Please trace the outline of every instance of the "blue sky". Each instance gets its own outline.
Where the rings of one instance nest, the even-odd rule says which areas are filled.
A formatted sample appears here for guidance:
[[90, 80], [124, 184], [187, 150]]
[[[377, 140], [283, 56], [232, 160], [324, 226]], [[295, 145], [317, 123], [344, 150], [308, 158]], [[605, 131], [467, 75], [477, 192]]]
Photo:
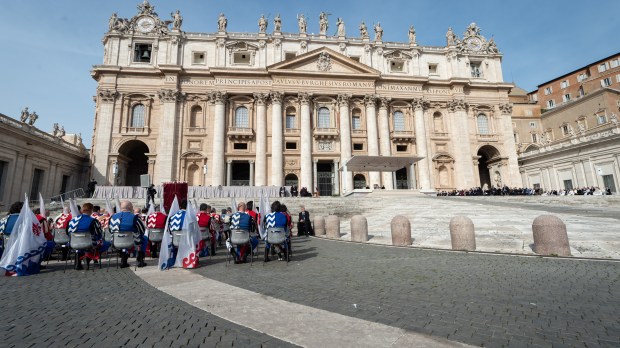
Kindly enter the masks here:
[[[228, 18], [228, 31], [257, 32], [257, 19], [264, 14], [271, 20], [277, 12], [281, 14], [284, 32], [297, 32], [296, 14], [304, 13], [308, 19], [308, 31], [318, 33], [318, 14], [322, 11], [331, 13], [329, 33], [335, 32], [336, 17], [343, 17], [348, 35], [359, 36], [358, 25], [363, 19], [371, 30], [371, 23], [379, 21], [384, 29], [384, 41], [406, 41], [409, 24], [415, 25], [419, 45], [445, 45], [445, 32], [450, 25], [460, 36], [470, 22], [477, 22], [486, 38], [493, 37], [504, 55], [503, 68], [505, 81], [512, 82], [530, 91], [539, 84], [577, 68], [620, 51], [620, 19], [620, 0], [577, 1], [573, 0], [527, 0], [515, 1], [493, 0], [387, 0], [383, 1], [345, 0], [330, 1], [272, 0], [151, 0], [162, 19], [178, 8], [184, 18], [183, 30], [193, 32], [215, 32], [218, 14], [223, 11]], [[88, 73], [91, 67], [102, 62], [103, 50], [101, 39], [106, 31], [109, 17], [115, 11], [119, 16], [129, 18], [137, 13], [136, 6], [143, 0], [56, 0], [52, 1], [22, 0], [17, 1], [1, 0], [0, 11], [3, 15], [0, 27], [0, 113], [18, 118], [23, 107], [28, 106], [40, 115], [36, 125], [43, 130], [50, 131], [54, 122], [59, 122], [70, 133], [82, 133], [86, 147], [90, 147], [93, 129], [95, 82]]]

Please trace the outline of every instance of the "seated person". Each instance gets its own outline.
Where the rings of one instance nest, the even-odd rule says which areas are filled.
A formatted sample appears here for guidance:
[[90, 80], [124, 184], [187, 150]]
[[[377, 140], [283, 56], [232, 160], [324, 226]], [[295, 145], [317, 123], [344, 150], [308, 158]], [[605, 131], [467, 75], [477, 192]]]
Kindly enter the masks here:
[[75, 269], [79, 270], [83, 269], [82, 263], [82, 259], [86, 259], [87, 264], [92, 260], [98, 260], [101, 253], [107, 251], [111, 243], [104, 240], [103, 237], [103, 231], [100, 223], [97, 218], [92, 217], [93, 209], [93, 205], [90, 203], [85, 203], [82, 207], [81, 215], [73, 218], [69, 224], [68, 232], [70, 235], [74, 233], [85, 232], [90, 233], [92, 241], [92, 250], [87, 252], [85, 251], [78, 251], [78, 257], [75, 265]]
[[[51, 231], [50, 225], [45, 216], [40, 214], [40, 208], [36, 208], [33, 212], [39, 222], [45, 237], [47, 241], [45, 251], [41, 259], [41, 261], [48, 259], [52, 253], [55, 247], [55, 244], [53, 240], [53, 235]], [[46, 267], [41, 266], [42, 269]]]
[[0, 238], [0, 243], [2, 243], [2, 247], [0, 250], [0, 259], [8, 245], [3, 244], [5, 243], [5, 239], [8, 240], [14, 228], [14, 226], [19, 216], [19, 214], [23, 206], [23, 202], [16, 202], [11, 205], [9, 211], [9, 215], [1, 220], [0, 221], [0, 235], [2, 235], [2, 238]]
[[[134, 247], [140, 249], [137, 254], [138, 267], [143, 267], [147, 265], [144, 261], [146, 246], [145, 230], [145, 226], [141, 218], [133, 213], [133, 204], [129, 201], [122, 201], [120, 205], [121, 212], [114, 214], [110, 219], [110, 230], [113, 234], [125, 232], [132, 233], [134, 241]], [[125, 250], [121, 252], [121, 268], [129, 267], [128, 260], [130, 250]]]
[[235, 264], [247, 262], [247, 255], [250, 253], [251, 249], [255, 249], [258, 245], [259, 241], [253, 233], [256, 231], [256, 222], [252, 216], [246, 212], [246, 203], [240, 201], [237, 206], [237, 212], [232, 215], [231, 220], [231, 232], [238, 229], [250, 232], [250, 245], [239, 245], [235, 248], [232, 244], [228, 243], [229, 251], [235, 260]]
[[[159, 206], [155, 206], [155, 213], [153, 213], [147, 217], [147, 228], [152, 229], [161, 230], [163, 236], [163, 231], [165, 230], [165, 226], [167, 217], [168, 216], [161, 212]], [[154, 258], [157, 257], [161, 243], [160, 241], [156, 242], [149, 240], [150, 255]]]
[[[266, 228], [279, 227], [287, 229], [288, 221], [287, 217], [284, 213], [280, 212], [281, 208], [281, 203], [278, 201], [274, 201], [271, 206], [271, 213], [267, 214], [265, 218], [265, 222]], [[279, 260], [283, 260], [283, 256], [282, 253], [284, 253], [284, 258], [286, 258], [288, 251], [287, 243], [285, 242], [279, 245], [274, 245], [278, 250], [278, 254]], [[264, 262], [270, 262], [269, 253], [272, 247], [270, 243], [266, 241], [265, 246]]]
[[[63, 231], [67, 231], [68, 225], [72, 218], [72, 216], [69, 211], [69, 208], [64, 208], [62, 213], [55, 219], [54, 229]], [[61, 248], [62, 257], [60, 261], [66, 261], [69, 250], [69, 246], [64, 244]]]
[[199, 256], [205, 256], [209, 255], [209, 243], [214, 252], [215, 248], [216, 239], [215, 232], [211, 230], [211, 219], [210, 208], [208, 204], [202, 203], [199, 208], [200, 212], [197, 213], [198, 225], [202, 235], [203, 231], [209, 234], [209, 239], [205, 239], [201, 240], [200, 245], [200, 251]]

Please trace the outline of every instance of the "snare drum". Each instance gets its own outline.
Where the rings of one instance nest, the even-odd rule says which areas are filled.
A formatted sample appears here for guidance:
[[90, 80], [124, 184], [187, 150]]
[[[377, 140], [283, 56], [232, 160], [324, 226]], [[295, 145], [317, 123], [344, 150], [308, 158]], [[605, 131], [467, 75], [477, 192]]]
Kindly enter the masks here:
[[149, 240], [152, 242], [161, 242], [163, 239], [164, 229], [161, 229], [153, 228], [149, 230]]

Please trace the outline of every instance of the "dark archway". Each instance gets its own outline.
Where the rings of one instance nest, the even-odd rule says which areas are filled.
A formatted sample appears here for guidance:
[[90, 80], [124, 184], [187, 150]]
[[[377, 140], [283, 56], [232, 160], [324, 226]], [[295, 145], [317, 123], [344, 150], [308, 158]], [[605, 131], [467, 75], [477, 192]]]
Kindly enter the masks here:
[[354, 189], [365, 189], [367, 185], [365, 176], [362, 174], [356, 174], [353, 179], [354, 187]]
[[480, 182], [480, 187], [485, 189], [485, 183], [487, 189], [493, 188], [493, 183], [491, 179], [491, 175], [489, 169], [489, 165], [494, 162], [500, 159], [500, 154], [498, 150], [494, 147], [490, 145], [483, 145], [478, 151], [477, 155], [480, 157], [478, 161], [478, 166]]
[[297, 175], [291, 173], [291, 174], [286, 175], [285, 180], [285, 186], [294, 186], [292, 185], [298, 186], [298, 179]]
[[231, 181], [230, 186], [250, 186], [250, 163], [247, 161], [233, 161], [232, 166]]
[[408, 189], [409, 187], [409, 180], [408, 182], [409, 177], [407, 167], [397, 170], [395, 173], [396, 180], [395, 185], [396, 185], [395, 189]]
[[140, 175], [148, 174], [148, 158], [145, 154], [150, 152], [148, 147], [144, 142], [137, 140], [132, 140], [125, 143], [120, 147], [119, 152], [121, 159], [124, 163], [125, 170], [124, 171], [124, 180], [121, 180], [121, 184], [127, 186], [140, 186]]

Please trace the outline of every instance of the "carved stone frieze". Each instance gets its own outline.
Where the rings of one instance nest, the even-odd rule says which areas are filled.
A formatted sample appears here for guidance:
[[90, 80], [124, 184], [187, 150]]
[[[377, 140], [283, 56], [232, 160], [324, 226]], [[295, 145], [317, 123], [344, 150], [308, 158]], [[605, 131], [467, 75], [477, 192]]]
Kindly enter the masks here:
[[378, 96], [370, 94], [372, 95], [365, 95], [364, 98], [364, 103], [366, 107], [371, 106], [376, 106], [377, 101], [377, 97]]
[[158, 96], [161, 101], [164, 102], [175, 102], [181, 100], [185, 97], [185, 93], [180, 92], [176, 90], [170, 89], [163, 89], [158, 92]]
[[208, 96], [211, 103], [225, 103], [227, 99], [227, 94], [226, 92], [218, 91], [212, 91], [214, 92], [210, 92]]
[[431, 104], [423, 97], [419, 98], [416, 98], [412, 100], [411, 104], [414, 110], [423, 110], [427, 108]]
[[389, 97], [380, 97], [378, 98], [379, 102], [380, 108], [388, 108], [391, 101], [391, 98]]
[[351, 95], [349, 94], [339, 94], [337, 97], [337, 101], [339, 106], [348, 106], [351, 98]]
[[453, 99], [448, 102], [448, 109], [453, 112], [456, 111], [466, 110], [468, 107], [468, 105], [464, 100], [460, 99]]
[[266, 103], [269, 97], [269, 95], [268, 93], [264, 93], [260, 92], [262, 93], [253, 93], [254, 101], [255, 101], [257, 105], [266, 105]]
[[100, 90], [98, 91], [98, 95], [101, 101], [108, 102], [113, 102], [118, 95], [119, 95], [117, 91], [113, 90], [106, 89], [104, 90]]
[[310, 104], [311, 94], [303, 92], [298, 94], [298, 100], [300, 104]]
[[513, 107], [512, 104], [506, 103], [508, 104], [501, 104], [499, 107], [502, 113], [505, 114], [509, 115], [512, 114]]
[[283, 99], [283, 93], [282, 93], [278, 91], [273, 91], [271, 92], [270, 93], [270, 98], [272, 102], [272, 103], [276, 103], [281, 104]]

